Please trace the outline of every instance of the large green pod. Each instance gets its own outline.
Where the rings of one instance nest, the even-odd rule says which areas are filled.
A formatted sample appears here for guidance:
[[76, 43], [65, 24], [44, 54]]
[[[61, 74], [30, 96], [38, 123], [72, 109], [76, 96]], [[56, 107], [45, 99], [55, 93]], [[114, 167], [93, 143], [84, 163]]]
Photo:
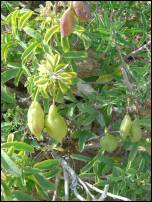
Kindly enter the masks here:
[[33, 101], [29, 108], [28, 113], [28, 126], [32, 134], [34, 134], [39, 140], [39, 138], [44, 127], [44, 112], [41, 106], [37, 101]]
[[50, 106], [49, 112], [45, 119], [45, 127], [49, 135], [54, 139], [59, 142], [61, 142], [64, 137], [67, 133], [67, 125], [64, 119], [57, 111], [57, 109], [55, 105], [54, 104]]
[[132, 125], [132, 122], [130, 117], [129, 114], [126, 114], [121, 123], [120, 128], [120, 134], [123, 140], [124, 139], [125, 140], [129, 135]]
[[133, 122], [132, 124], [130, 138], [132, 142], [137, 142], [141, 139], [142, 135], [142, 132], [140, 127], [139, 120], [137, 117]]

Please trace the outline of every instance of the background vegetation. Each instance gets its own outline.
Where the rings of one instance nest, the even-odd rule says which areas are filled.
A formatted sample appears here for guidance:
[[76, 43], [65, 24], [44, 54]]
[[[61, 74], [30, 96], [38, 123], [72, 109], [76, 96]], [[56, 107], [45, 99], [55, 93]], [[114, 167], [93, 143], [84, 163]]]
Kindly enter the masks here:
[[[92, 17], [86, 22], [77, 21], [74, 32], [68, 38], [71, 50], [66, 51], [69, 46], [61, 38], [59, 30], [51, 27], [59, 25], [59, 20], [68, 6], [68, 2], [58, 2], [52, 1], [48, 3], [36, 1], [31, 2], [21, 1], [1, 1], [1, 8], [2, 13], [1, 20], [2, 37], [1, 42], [1, 107], [2, 111], [1, 116], [2, 148], [1, 153], [2, 171], [1, 169], [2, 189], [1, 196], [3, 201], [57, 200], [61, 201], [69, 199], [73, 201], [98, 199], [107, 201], [113, 199], [140, 201], [149, 201], [151, 186], [150, 182], [151, 128], [151, 53], [150, 49], [151, 43], [150, 33], [151, 17], [151, 3], [147, 1], [88, 1]], [[32, 135], [27, 125], [27, 111], [36, 93], [35, 82], [38, 76], [38, 67], [42, 59], [47, 58], [46, 53], [60, 53], [63, 64], [69, 64], [68, 71], [77, 72], [77, 76], [69, 89], [61, 87], [56, 98], [56, 104], [61, 115], [66, 119], [68, 126], [68, 133], [60, 145], [51, 139], [44, 130], [43, 138], [39, 141]], [[105, 151], [100, 143], [101, 138], [107, 133], [120, 138], [120, 123], [128, 111], [133, 121], [138, 116], [143, 138], [134, 144], [130, 139], [120, 140], [117, 148], [112, 152]], [[38, 96], [46, 114], [52, 102], [52, 97], [42, 90]], [[104, 189], [104, 195], [101, 194]]]

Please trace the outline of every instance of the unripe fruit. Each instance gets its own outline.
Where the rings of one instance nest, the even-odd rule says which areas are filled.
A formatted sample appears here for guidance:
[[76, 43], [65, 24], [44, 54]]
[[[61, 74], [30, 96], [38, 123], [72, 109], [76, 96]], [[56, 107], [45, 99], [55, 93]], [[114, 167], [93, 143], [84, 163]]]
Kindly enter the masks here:
[[10, 133], [7, 138], [7, 142], [13, 142], [14, 138], [14, 134], [12, 133]]
[[112, 135], [108, 134], [109, 135], [105, 135], [105, 136], [101, 138], [100, 143], [102, 147], [102, 149], [108, 152], [112, 152], [113, 151], [117, 148], [118, 144], [118, 139]]
[[58, 114], [56, 106], [54, 104], [50, 106], [49, 112], [47, 116], [46, 117], [45, 122], [45, 126], [48, 133], [52, 138], [59, 142], [61, 142], [65, 135], [66, 135], [67, 131], [67, 125], [64, 119], [61, 115]]
[[139, 124], [139, 120], [137, 117], [133, 122], [132, 124], [130, 138], [132, 142], [136, 142], [140, 140], [142, 136], [142, 132]]
[[79, 17], [80, 20], [85, 21], [89, 19], [90, 17], [90, 11], [88, 3], [85, 1], [73, 1], [72, 4], [74, 10], [77, 17]]
[[121, 123], [120, 128], [120, 133], [121, 137], [125, 140], [129, 134], [131, 129], [132, 123], [130, 116], [127, 114], [126, 114]]
[[28, 113], [28, 126], [32, 134], [34, 134], [39, 140], [42, 131], [44, 127], [44, 112], [41, 106], [37, 101], [33, 101], [29, 108]]
[[61, 35], [63, 37], [65, 37], [69, 35], [73, 32], [75, 24], [75, 18], [74, 13], [72, 8], [71, 7], [67, 9], [63, 15], [60, 21], [60, 25]]

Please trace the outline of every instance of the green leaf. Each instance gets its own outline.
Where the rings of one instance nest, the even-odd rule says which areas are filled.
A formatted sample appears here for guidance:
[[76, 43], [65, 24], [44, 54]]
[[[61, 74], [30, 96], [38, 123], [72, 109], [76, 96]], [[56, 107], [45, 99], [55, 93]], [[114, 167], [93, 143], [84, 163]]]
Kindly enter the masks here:
[[2, 122], [1, 125], [1, 130], [2, 136], [7, 135], [11, 132], [12, 126], [12, 122]]
[[12, 193], [15, 198], [16, 199], [18, 200], [16, 201], [35, 201], [33, 197], [32, 197], [28, 194], [21, 191], [13, 191]]
[[21, 171], [18, 167], [10, 158], [3, 149], [2, 151], [1, 149], [1, 159], [2, 167], [8, 171], [8, 172], [14, 176], [19, 177], [21, 177]]
[[16, 77], [16, 76], [19, 71], [19, 69], [15, 68], [14, 69], [10, 69], [5, 71], [2, 73], [1, 74], [2, 82], [3, 84], [12, 79]]
[[43, 189], [50, 190], [54, 190], [55, 189], [55, 185], [47, 180], [44, 176], [43, 174], [37, 174], [39, 173], [35, 174], [34, 173], [36, 183], [38, 183]]
[[88, 57], [88, 56], [87, 52], [83, 51], [72, 51], [64, 53], [63, 52], [63, 56], [64, 58], [75, 59], [83, 59]]
[[39, 44], [38, 42], [34, 42], [28, 46], [23, 53], [21, 57], [22, 61], [22, 63], [25, 63], [30, 57], [35, 50]]
[[64, 68], [65, 69], [70, 65], [68, 64], [64, 65], [66, 64], [58, 64], [56, 67], [55, 65], [54, 72], [56, 72]]
[[77, 106], [82, 113], [87, 113], [88, 112], [89, 114], [91, 107], [91, 106], [87, 104], [83, 103], [79, 102], [81, 103], [77, 103]]
[[74, 155], [70, 155], [70, 156], [72, 159], [81, 161], [86, 162], [90, 161], [92, 158], [90, 157], [78, 154], [72, 154]]
[[16, 45], [16, 41], [14, 40], [15, 41], [10, 41], [5, 44], [2, 44], [1, 51], [2, 62], [4, 59], [5, 63], [7, 58], [8, 52], [13, 45]]
[[46, 43], [50, 42], [49, 41], [56, 32], [59, 32], [59, 25], [56, 25], [54, 26], [47, 30], [47, 31], [44, 36], [44, 42]]
[[151, 129], [151, 117], [149, 116], [145, 116], [147, 117], [142, 117], [144, 118], [140, 119], [139, 123], [140, 121], [140, 126], [146, 128]]
[[42, 188], [39, 184], [35, 184], [35, 187], [37, 192], [42, 198], [43, 199], [46, 201], [49, 201], [50, 199], [47, 192], [43, 190], [43, 186]]
[[60, 61], [60, 55], [59, 54], [55, 54], [53, 58], [54, 62], [53, 61], [54, 65], [54, 66], [58, 65]]
[[87, 138], [94, 136], [94, 133], [93, 133], [89, 131], [81, 130], [77, 130], [79, 131], [75, 131], [72, 135], [74, 137], [79, 139], [78, 146], [79, 144], [79, 151], [82, 152], [84, 148], [86, 140], [87, 140]]
[[136, 143], [131, 146], [131, 150], [128, 158], [127, 170], [130, 169], [131, 165], [135, 158], [137, 154], [138, 150], [138, 146]]
[[12, 14], [11, 16], [12, 30], [12, 34], [15, 35], [16, 34], [17, 24], [17, 19], [19, 12], [19, 10], [15, 10]]
[[103, 74], [105, 75], [100, 75], [98, 79], [95, 81], [100, 82], [108, 82], [112, 81], [113, 78], [111, 74]]
[[84, 149], [86, 140], [86, 137], [81, 137], [79, 140], [78, 144], [79, 148], [79, 150], [81, 153]]
[[10, 104], [15, 104], [16, 101], [13, 95], [11, 94], [6, 86], [2, 86], [1, 84], [1, 99], [2, 101], [7, 103]]
[[61, 45], [64, 51], [65, 52], [71, 51], [70, 50], [70, 46], [68, 37], [61, 37]]
[[[4, 196], [5, 201], [11, 201], [12, 197], [11, 191], [9, 187], [5, 182], [6, 181], [2, 181], [1, 184], [1, 191], [3, 198]], [[1, 200], [2, 200], [2, 199], [1, 198]]]
[[96, 155], [91, 161], [90, 161], [81, 169], [81, 173], [86, 173], [87, 172], [88, 173], [92, 168], [94, 163], [97, 159]]
[[50, 159], [46, 160], [39, 162], [34, 165], [35, 168], [44, 169], [49, 169], [53, 167], [60, 165], [59, 164], [58, 160], [53, 159]]
[[102, 114], [103, 113], [99, 113], [96, 119], [98, 123], [99, 123], [102, 128], [104, 128], [106, 126], [104, 118]]
[[18, 71], [14, 82], [15, 86], [18, 86], [18, 84], [20, 80], [23, 73], [23, 69], [21, 69], [23, 68], [19, 69], [19, 71]]
[[36, 168], [29, 167], [25, 167], [23, 171], [23, 174], [26, 176], [32, 175], [40, 172], [40, 170]]
[[84, 45], [85, 49], [88, 49], [91, 45], [91, 40], [86, 34], [75, 31], [74, 33], [82, 40]]
[[89, 114], [85, 114], [81, 124], [85, 126], [90, 125], [96, 118], [96, 113], [91, 113]]
[[29, 18], [32, 16], [33, 12], [34, 11], [27, 11], [21, 16], [20, 16], [18, 24], [19, 28], [22, 29], [26, 24]]
[[65, 94], [67, 92], [68, 88], [68, 84], [67, 84], [61, 80], [59, 80], [58, 83], [60, 89], [63, 94]]
[[62, 170], [59, 166], [58, 168], [56, 168], [52, 170], [52, 169], [47, 172], [44, 173], [44, 176], [48, 179], [54, 178], [56, 176], [63, 171]]
[[25, 34], [27, 34], [33, 38], [37, 39], [38, 41], [42, 41], [42, 37], [40, 33], [39, 33], [33, 29], [27, 26], [22, 29], [27, 33]]
[[49, 54], [53, 55], [52, 48], [49, 46], [51, 45], [49, 45], [45, 42], [43, 40], [42, 44], [44, 52], [48, 53]]
[[32, 146], [28, 144], [27, 143], [14, 141], [15, 142], [2, 143], [1, 146], [3, 148], [11, 148], [9, 147], [13, 146], [15, 150], [24, 151], [33, 152], [33, 150], [34, 150]]

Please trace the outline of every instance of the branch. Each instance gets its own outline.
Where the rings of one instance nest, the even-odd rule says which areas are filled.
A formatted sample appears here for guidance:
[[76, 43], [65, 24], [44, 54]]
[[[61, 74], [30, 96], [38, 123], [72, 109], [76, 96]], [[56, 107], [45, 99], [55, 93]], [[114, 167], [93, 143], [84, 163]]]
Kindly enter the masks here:
[[103, 193], [102, 192], [101, 197], [99, 197], [98, 201], [104, 201], [104, 200], [107, 196], [108, 188], [109, 190], [109, 185], [105, 185]]
[[52, 156], [56, 159], [60, 161], [61, 165], [63, 168], [64, 169], [65, 169], [70, 176], [72, 180], [71, 189], [74, 193], [77, 198], [81, 201], [86, 201], [85, 198], [84, 198], [79, 194], [77, 190], [78, 180], [77, 176], [75, 172], [67, 163], [67, 162], [53, 151], [51, 151]]
[[[112, 197], [114, 199], [118, 199], [124, 201], [131, 201], [131, 200], [125, 197], [120, 196], [112, 194], [108, 192], [107, 191], [107, 196]], [[103, 194], [105, 192], [99, 189], [87, 182], [86, 183], [88, 186], [89, 187], [93, 190], [99, 193]]]
[[93, 196], [84, 182], [79, 178], [78, 179], [79, 181], [83, 186], [86, 191], [86, 193], [90, 196], [92, 196], [90, 197], [94, 200], [92, 201], [95, 201], [95, 197]]
[[[106, 196], [109, 196], [115, 199], [117, 199], [125, 201], [131, 201], [130, 199], [120, 196], [112, 194], [108, 192], [107, 193], [109, 185], [106, 185], [103, 191], [95, 187], [87, 182], [82, 181], [76, 174], [74, 170], [70, 167], [66, 161], [53, 151], [51, 151], [52, 156], [56, 159], [59, 160], [61, 165], [64, 171], [65, 170], [67, 172], [68, 176], [70, 176], [72, 181], [71, 186], [72, 187], [70, 187], [77, 199], [79, 199], [81, 201], [88, 201], [83, 197], [81, 196], [77, 190], [77, 187], [81, 184], [84, 189], [89, 197], [90, 195], [92, 199], [92, 201], [96, 201], [95, 196], [93, 196], [89, 189], [91, 189], [97, 192], [103, 194], [99, 197], [98, 201], [100, 201], [104, 200]], [[67, 198], [67, 188], [65, 190], [66, 193], [65, 194]], [[66, 185], [67, 187], [67, 182], [66, 181]], [[64, 178], [65, 180], [65, 177]]]
[[64, 178], [64, 183], [65, 197], [65, 201], [68, 201], [69, 199], [69, 176], [66, 170], [64, 169], [63, 168]]
[[133, 58], [137, 53], [146, 49], [149, 49], [147, 48], [151, 45], [151, 41], [148, 41], [146, 44], [135, 50], [130, 53], [124, 57], [124, 61], [125, 59], [126, 63], [131, 56]]
[[60, 174], [56, 176], [55, 185], [56, 187], [56, 191], [55, 189], [53, 197], [52, 201], [56, 201], [57, 197], [58, 189], [59, 182], [60, 180]]

